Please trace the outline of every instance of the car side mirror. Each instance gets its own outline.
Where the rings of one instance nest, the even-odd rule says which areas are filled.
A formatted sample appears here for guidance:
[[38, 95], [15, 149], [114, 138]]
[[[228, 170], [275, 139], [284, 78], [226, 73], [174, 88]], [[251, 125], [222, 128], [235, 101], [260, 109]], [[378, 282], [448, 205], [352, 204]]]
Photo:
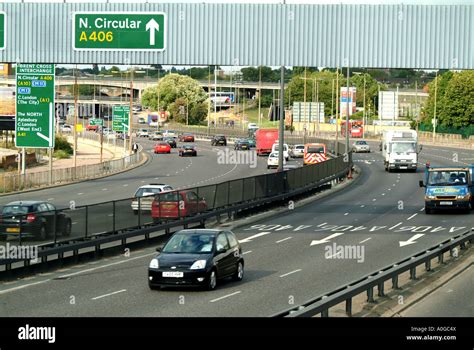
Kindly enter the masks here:
[[162, 246], [158, 246], [156, 249], [156, 252], [160, 253], [162, 251], [163, 247]]
[[422, 180], [420, 180], [419, 183], [419, 187], [425, 187], [425, 186]]

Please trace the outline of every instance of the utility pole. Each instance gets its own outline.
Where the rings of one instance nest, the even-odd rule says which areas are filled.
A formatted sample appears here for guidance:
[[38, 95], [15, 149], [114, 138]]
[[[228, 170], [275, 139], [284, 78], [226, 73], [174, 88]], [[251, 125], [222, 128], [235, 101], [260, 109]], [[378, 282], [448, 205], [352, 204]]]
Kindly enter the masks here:
[[349, 110], [350, 112], [349, 101], [350, 94], [349, 85], [349, 80], [350, 72], [349, 65], [348, 63], [347, 70], [347, 93], [346, 98], [347, 96], [346, 103], [346, 113], [345, 134], [345, 152], [346, 156], [348, 156], [349, 150]]
[[419, 125], [419, 121], [418, 104], [418, 96], [417, 81], [415, 81], [415, 107], [416, 129], [417, 135], [418, 133]]
[[284, 138], [284, 119], [285, 115], [284, 106], [284, 84], [285, 70], [285, 66], [281, 66], [280, 90], [280, 99], [279, 101], [280, 105], [280, 109], [279, 132], [279, 144], [278, 142], [279, 148], [278, 152], [279, 154], [279, 162], [278, 171], [283, 171], [283, 160]]
[[320, 135], [320, 113], [319, 96], [319, 80], [317, 79], [315, 80], [316, 86], [316, 94], [317, 112], [317, 132], [318, 138]]
[[259, 68], [259, 95], [258, 112], [258, 116], [259, 126], [261, 123], [261, 100], [262, 96], [261, 81], [261, 65]]
[[211, 77], [210, 64], [208, 67], [208, 89], [209, 99], [208, 108], [207, 127], [208, 131], [207, 133], [209, 136], [210, 132], [210, 121], [211, 115], [210, 115], [211, 97], [211, 85], [210, 80], [211, 82]]
[[363, 138], [365, 138], [366, 119], [366, 76], [364, 72], [364, 84], [363, 101]]
[[[133, 67], [131, 67], [130, 72], [130, 79], [131, 77], [130, 84], [130, 107], [128, 119], [128, 126], [129, 144], [128, 151], [130, 156], [132, 153], [132, 121], [133, 101]], [[124, 143], [126, 143], [125, 131], [124, 134]]]
[[336, 154], [339, 154], [339, 144], [338, 140], [339, 124], [339, 69], [337, 66], [336, 73], [336, 142], [335, 140], [336, 144]]
[[435, 80], [435, 94], [434, 109], [433, 128], [433, 132], [432, 136], [433, 138], [433, 142], [435, 142], [436, 133], [437, 121], [437, 114], [436, 116], [437, 110], [437, 92], [438, 84], [437, 80], [438, 76], [438, 71], [436, 71]]
[[303, 138], [304, 138], [304, 142], [305, 144], [306, 134], [307, 117], [306, 110], [307, 112], [306, 103], [306, 91], [307, 73], [307, 67], [305, 67], [304, 74], [304, 95], [303, 108], [304, 112], [303, 113], [304, 129], [304, 133]]
[[[74, 173], [73, 178], [77, 177], [76, 176], [77, 158], [77, 115], [78, 109], [77, 102], [78, 96], [77, 71], [77, 63], [76, 65], [74, 75], [75, 78], [74, 83], [74, 116], [73, 135], [74, 139], [73, 156], [73, 163]], [[99, 103], [99, 107], [100, 109], [100, 105]]]

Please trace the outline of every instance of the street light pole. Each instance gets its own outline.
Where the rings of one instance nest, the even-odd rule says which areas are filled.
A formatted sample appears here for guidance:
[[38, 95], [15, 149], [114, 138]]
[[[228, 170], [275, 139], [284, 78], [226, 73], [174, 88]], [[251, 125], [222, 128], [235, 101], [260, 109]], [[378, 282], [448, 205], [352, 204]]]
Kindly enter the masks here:
[[[132, 153], [132, 121], [133, 101], [133, 75], [134, 71], [132, 66], [131, 68], [130, 73], [130, 79], [131, 77], [130, 84], [130, 107], [128, 119], [128, 126], [129, 144], [128, 151], [130, 156]], [[124, 143], [126, 143], [126, 139], [124, 136]], [[125, 132], [124, 135], [125, 137]]]
[[76, 131], [77, 125], [77, 103], [78, 95], [77, 97], [78, 92], [77, 75], [77, 65], [76, 63], [74, 78], [75, 76], [74, 85], [74, 120], [73, 131], [74, 139], [73, 144], [74, 142], [73, 153], [73, 162], [74, 174], [74, 178], [76, 177], [77, 157], [77, 129]]
[[336, 153], [338, 156], [339, 152], [339, 144], [338, 139], [339, 139], [338, 135], [339, 129], [339, 69], [337, 66], [336, 73], [336, 139], [335, 137], [336, 141]]
[[319, 81], [320, 80], [316, 79], [316, 94], [317, 112], [317, 132], [318, 138], [320, 135], [320, 113], [319, 96]]
[[438, 77], [438, 71], [436, 71], [435, 80], [435, 94], [434, 109], [433, 128], [433, 135], [432, 133], [433, 138], [433, 142], [435, 142], [436, 133], [437, 121], [437, 95], [438, 81], [437, 83]]
[[346, 156], [348, 155], [349, 151], [349, 110], [350, 112], [349, 105], [349, 98], [350, 94], [349, 85], [349, 76], [350, 74], [349, 65], [348, 63], [347, 70], [347, 87], [346, 85], [347, 90], [346, 101], [346, 114], [345, 133], [345, 152]]

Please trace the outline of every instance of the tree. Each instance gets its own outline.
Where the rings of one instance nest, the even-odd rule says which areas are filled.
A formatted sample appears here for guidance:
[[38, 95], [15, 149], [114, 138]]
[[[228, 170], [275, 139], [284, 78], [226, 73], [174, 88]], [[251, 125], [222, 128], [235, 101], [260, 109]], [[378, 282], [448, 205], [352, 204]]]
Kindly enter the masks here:
[[440, 110], [439, 119], [440, 124], [446, 126], [451, 126], [457, 128], [467, 127], [474, 124], [474, 105], [472, 102], [474, 98], [474, 71], [464, 71], [452, 74], [451, 79], [448, 80], [444, 90], [444, 95], [442, 99], [443, 104]]
[[[437, 116], [441, 116], [438, 122], [443, 124], [443, 114], [442, 109], [445, 104], [445, 93], [449, 82], [453, 76], [452, 72], [448, 71], [438, 76], [437, 81], [437, 93], [436, 91], [437, 99], [436, 103], [437, 105]], [[422, 120], [424, 124], [431, 124], [431, 121], [434, 117], [435, 94], [436, 84], [436, 79], [433, 79], [429, 84], [428, 82], [426, 89], [429, 94], [429, 96], [423, 108], [422, 112], [423, 116], [424, 116]]]
[[204, 105], [207, 113], [208, 105], [208, 97], [204, 90], [197, 81], [187, 76], [171, 73], [162, 78], [158, 85], [145, 89], [142, 95], [142, 105], [149, 107], [154, 110], [158, 110], [158, 90], [160, 103], [159, 109], [169, 111], [172, 118], [180, 122], [186, 122], [186, 114], [181, 113], [183, 109], [179, 107], [184, 105], [184, 111], [189, 107], [189, 122], [192, 123], [201, 121], [203, 117], [202, 114], [203, 107], [198, 105]]

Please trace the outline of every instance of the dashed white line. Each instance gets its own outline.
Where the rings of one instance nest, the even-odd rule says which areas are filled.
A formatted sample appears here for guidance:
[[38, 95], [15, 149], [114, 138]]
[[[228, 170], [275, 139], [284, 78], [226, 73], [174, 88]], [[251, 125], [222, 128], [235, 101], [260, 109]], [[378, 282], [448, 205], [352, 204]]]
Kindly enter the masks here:
[[420, 209], [420, 212], [425, 210], [425, 208], [424, 207]]
[[85, 193], [77, 193], [77, 195], [83, 195]]
[[55, 199], [53, 198], [48, 198], [47, 201], [51, 201]]
[[343, 215], [346, 216], [350, 214], [348, 212]]
[[382, 196], [385, 196], [385, 193], [382, 193]]
[[285, 238], [277, 241], [274, 243], [280, 243], [290, 239], [292, 239], [291, 235], [290, 237]]
[[359, 206], [362, 208], [363, 208], [366, 206], [364, 205]]
[[246, 251], [241, 254], [243, 255], [245, 255], [251, 253], [253, 252], [250, 250], [248, 251]]
[[412, 215], [408, 218], [407, 219], [407, 220], [411, 220], [413, 218], [417, 215], [419, 214], [417, 213], [416, 213]]
[[236, 295], [241, 293], [241, 291], [236, 291], [236, 292], [220, 297], [209, 301], [212, 303], [217, 302], [217, 301], [222, 300], [229, 297]]
[[287, 276], [301, 271], [301, 269], [297, 269], [297, 270], [292, 271], [285, 274], [279, 276], [280, 278], [285, 277]]
[[102, 191], [107, 191], [108, 189], [107, 188], [103, 188]]
[[374, 201], [376, 201], [375, 197], [372, 201], [376, 202]]
[[364, 243], [371, 239], [371, 237], [368, 238], [358, 243], [360, 244]]
[[124, 292], [127, 290], [125, 289], [124, 289], [110, 293], [99, 296], [98, 296], [90, 299], [92, 300], [96, 300], [109, 296]]

